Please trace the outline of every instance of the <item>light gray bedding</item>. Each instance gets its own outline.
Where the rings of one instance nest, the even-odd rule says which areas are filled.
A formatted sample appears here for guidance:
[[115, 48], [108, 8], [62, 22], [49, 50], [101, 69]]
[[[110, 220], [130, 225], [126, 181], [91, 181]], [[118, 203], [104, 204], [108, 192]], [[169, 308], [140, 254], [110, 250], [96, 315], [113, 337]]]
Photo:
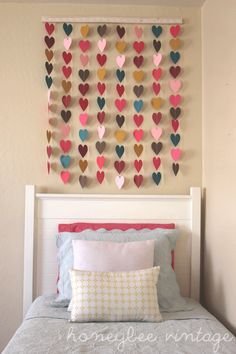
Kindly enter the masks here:
[[55, 296], [42, 296], [36, 299], [30, 308], [25, 319], [5, 349], [1, 354], [64, 354], [85, 353], [108, 354], [122, 353], [129, 354], [211, 354], [215, 353], [226, 354], [232, 354], [236, 353], [236, 341], [232, 334], [201, 306], [197, 303], [189, 299], [186, 304], [191, 306], [192, 310], [168, 313], [163, 313], [163, 322], [159, 323], [130, 322], [108, 323], [69, 323], [69, 314], [66, 308], [55, 308], [50, 305]]

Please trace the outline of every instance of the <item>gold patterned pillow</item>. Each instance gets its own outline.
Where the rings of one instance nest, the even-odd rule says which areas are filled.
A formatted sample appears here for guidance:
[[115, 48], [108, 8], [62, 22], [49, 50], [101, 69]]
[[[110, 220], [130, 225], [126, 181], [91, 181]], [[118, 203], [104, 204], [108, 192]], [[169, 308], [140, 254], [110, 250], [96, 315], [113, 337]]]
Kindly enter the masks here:
[[157, 292], [156, 286], [160, 270], [160, 266], [147, 269], [125, 272], [99, 272], [75, 270], [70, 270], [71, 283], [72, 289], [72, 298], [71, 321], [76, 322], [103, 321], [142, 321], [157, 322], [162, 320], [158, 305]]

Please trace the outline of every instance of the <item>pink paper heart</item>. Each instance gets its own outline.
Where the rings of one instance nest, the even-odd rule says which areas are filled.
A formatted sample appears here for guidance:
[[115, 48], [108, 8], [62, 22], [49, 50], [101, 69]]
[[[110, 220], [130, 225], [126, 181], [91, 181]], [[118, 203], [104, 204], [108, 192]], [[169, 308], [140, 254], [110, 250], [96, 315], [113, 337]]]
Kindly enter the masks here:
[[176, 26], [171, 26], [170, 28], [170, 32], [173, 37], [177, 37], [179, 33], [181, 28], [180, 29], [180, 25], [174, 25]]
[[47, 154], [48, 158], [50, 158], [52, 154], [53, 151], [51, 146], [47, 146]]
[[181, 87], [181, 81], [179, 80], [171, 80], [170, 82], [170, 86], [171, 90], [175, 93], [177, 93]]
[[98, 135], [100, 140], [102, 140], [103, 137], [105, 133], [105, 126], [101, 125], [97, 127], [97, 129]]
[[135, 33], [137, 37], [137, 38], [141, 38], [143, 33], [143, 29], [141, 27], [135, 26], [134, 31], [135, 29]]
[[171, 95], [169, 98], [170, 103], [175, 107], [179, 105], [181, 102], [181, 96], [179, 95]]
[[116, 184], [119, 189], [121, 189], [123, 187], [124, 183], [124, 181], [125, 181], [123, 176], [116, 176], [115, 181]]
[[162, 128], [158, 127], [154, 127], [151, 129], [151, 133], [154, 139], [157, 140], [160, 138], [163, 132]]
[[181, 150], [178, 148], [172, 148], [171, 151], [171, 155], [174, 161], [178, 161], [180, 158], [181, 154]]
[[115, 101], [115, 105], [119, 112], [122, 112], [126, 105], [126, 100], [124, 99], [116, 99]]
[[61, 171], [61, 174], [60, 175], [62, 180], [65, 184], [68, 183], [68, 182], [70, 178], [70, 172], [68, 171]]
[[66, 124], [64, 125], [65, 124], [61, 125], [60, 129], [63, 136], [65, 137], [69, 135], [70, 131], [70, 126]]
[[70, 37], [66, 37], [68, 38], [65, 38], [63, 42], [64, 46], [64, 48], [68, 51], [72, 43], [72, 38]]
[[122, 68], [125, 62], [125, 55], [118, 55], [116, 58], [116, 62], [119, 68]]
[[98, 47], [101, 53], [102, 52], [103, 52], [106, 46], [106, 42], [107, 43], [105, 38], [103, 38], [99, 40], [97, 46], [98, 44]]
[[83, 113], [79, 115], [79, 119], [82, 125], [85, 126], [87, 122], [88, 118], [88, 114], [87, 113]]
[[80, 56], [80, 60], [82, 65], [85, 66], [88, 64], [89, 59], [88, 55], [84, 54], [81, 54]]
[[85, 52], [90, 48], [90, 41], [88, 40], [80, 40], [79, 42], [79, 46], [82, 51]]
[[143, 133], [144, 133], [142, 129], [135, 129], [133, 133], [134, 136], [137, 142], [141, 141], [142, 137], [143, 137]]
[[100, 170], [101, 169], [102, 169], [104, 165], [105, 161], [105, 157], [103, 156], [98, 156], [97, 159], [97, 164]]
[[153, 57], [153, 62], [156, 67], [158, 67], [162, 60], [162, 54], [160, 53], [156, 54], [154, 54]]

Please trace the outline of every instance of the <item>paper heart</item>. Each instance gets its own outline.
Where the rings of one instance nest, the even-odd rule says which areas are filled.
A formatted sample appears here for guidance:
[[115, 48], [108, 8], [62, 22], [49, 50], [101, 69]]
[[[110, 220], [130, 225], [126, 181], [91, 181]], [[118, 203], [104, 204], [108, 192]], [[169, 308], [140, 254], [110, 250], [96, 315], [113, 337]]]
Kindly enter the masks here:
[[64, 51], [62, 54], [63, 59], [66, 64], [68, 65], [69, 63], [72, 59], [72, 55], [69, 51], [68, 53]]
[[152, 72], [153, 77], [157, 82], [159, 80], [162, 74], [162, 69], [160, 68], [156, 69], [155, 68]]
[[119, 53], [123, 53], [125, 51], [127, 44], [125, 41], [117, 41], [116, 44], [116, 48]]
[[137, 68], [140, 68], [143, 62], [144, 58], [142, 55], [140, 56], [135, 56], [133, 60], [134, 63]]
[[125, 180], [123, 176], [116, 176], [115, 181], [116, 184], [119, 189], [121, 189], [123, 187]]
[[107, 43], [105, 38], [103, 38], [99, 40], [97, 46], [98, 44], [98, 47], [101, 53], [102, 52], [103, 52], [105, 48]]
[[141, 82], [143, 80], [144, 76], [144, 72], [141, 70], [137, 71], [135, 71], [133, 72], [133, 76], [136, 82]]
[[71, 67], [63, 66], [62, 69], [62, 71], [65, 77], [68, 78], [69, 78], [70, 74], [71, 76], [72, 71]]
[[143, 145], [141, 144], [137, 145], [139, 144], [135, 144], [134, 147], [135, 155], [136, 153], [137, 157], [140, 157], [143, 151]]
[[71, 111], [67, 110], [69, 111], [62, 110], [61, 112], [61, 116], [64, 122], [66, 123], [70, 120], [71, 116]]
[[115, 149], [118, 156], [120, 158], [123, 156], [124, 152], [124, 146], [122, 145], [116, 145]]
[[158, 125], [162, 117], [162, 113], [161, 112], [157, 112], [156, 114], [156, 112], [152, 114], [152, 118], [155, 124]]
[[47, 146], [46, 151], [47, 149], [47, 154], [48, 158], [50, 158], [53, 152], [53, 150], [51, 146]]
[[157, 26], [153, 25], [152, 27], [152, 31], [156, 38], [157, 38], [161, 35], [162, 31], [162, 27], [161, 26]]
[[116, 27], [117, 33], [121, 39], [125, 34], [125, 28], [119, 25]]
[[180, 159], [181, 155], [181, 150], [178, 148], [172, 148], [171, 151], [171, 155], [174, 161], [178, 161]]
[[181, 108], [178, 107], [176, 108], [171, 107], [170, 110], [171, 117], [174, 119], [176, 119], [180, 116], [181, 112]]
[[98, 90], [101, 95], [103, 95], [103, 94], [105, 91], [106, 87], [105, 83], [98, 82], [97, 87]]
[[46, 75], [45, 78], [45, 80], [48, 88], [49, 90], [52, 85], [53, 81], [53, 80], [50, 76]]
[[80, 129], [79, 132], [79, 136], [82, 141], [83, 142], [88, 139], [88, 130], [86, 129]]
[[180, 25], [177, 24], [177, 25], [174, 26], [174, 25], [170, 27], [170, 32], [173, 37], [177, 37], [179, 34], [181, 28]]
[[122, 70], [117, 69], [116, 71], [116, 75], [119, 81], [122, 82], [125, 76], [125, 72]]
[[97, 115], [97, 119], [101, 125], [104, 121], [105, 117], [105, 112], [98, 112]]
[[87, 154], [88, 150], [88, 146], [86, 145], [79, 144], [78, 149], [79, 152], [82, 157], [83, 157]]
[[63, 25], [63, 29], [66, 35], [69, 36], [71, 33], [73, 29], [73, 28], [72, 24], [70, 24], [64, 23]]
[[69, 107], [71, 102], [71, 96], [69, 95], [65, 96], [62, 97], [62, 102], [65, 108]]
[[88, 69], [84, 70], [83, 71], [82, 69], [78, 71], [78, 74], [82, 81], [85, 82], [89, 76], [89, 71]]
[[143, 115], [139, 115], [135, 114], [133, 117], [135, 123], [137, 127], [140, 127], [142, 125], [144, 117], [143, 119]]
[[158, 67], [162, 60], [162, 54], [160, 53], [156, 54], [154, 54], [153, 57], [153, 62], [156, 67]]
[[68, 171], [61, 171], [60, 175], [62, 180], [64, 184], [68, 183], [70, 178], [70, 172]]
[[162, 149], [163, 145], [161, 142], [155, 143], [157, 142], [153, 142], [151, 145], [153, 152], [157, 155], [159, 154]]
[[116, 58], [116, 62], [119, 68], [122, 68], [125, 62], [125, 55], [118, 55]]
[[46, 44], [49, 49], [54, 45], [55, 41], [54, 37], [45, 36], [44, 39]]
[[107, 28], [106, 24], [102, 25], [100, 25], [97, 27], [97, 31], [100, 36], [103, 37], [103, 35], [105, 35]]
[[107, 144], [103, 141], [104, 142], [97, 141], [95, 147], [96, 145], [96, 148], [100, 155], [101, 154], [102, 154], [105, 149], [106, 145]]
[[88, 40], [80, 40], [79, 42], [79, 46], [82, 51], [83, 52], [87, 52], [85, 51], [89, 50], [90, 46], [90, 41]]
[[160, 83], [158, 83], [154, 82], [152, 86], [154, 94], [157, 95], [159, 94], [161, 88]]
[[65, 124], [61, 125], [60, 129], [63, 136], [65, 137], [69, 135], [70, 133], [70, 126], [66, 124], [64, 125]]
[[87, 176], [83, 175], [80, 175], [79, 178], [79, 182], [81, 186], [81, 188], [85, 188], [87, 184]]
[[85, 98], [80, 98], [79, 100], [79, 104], [82, 110], [85, 111], [88, 106], [88, 100]]
[[180, 57], [180, 53], [179, 52], [175, 52], [171, 51], [170, 53], [170, 57], [174, 64], [175, 64], [179, 61]]
[[87, 65], [89, 60], [89, 56], [85, 54], [81, 54], [80, 56], [80, 60], [82, 65], [85, 66]]
[[143, 101], [141, 100], [135, 100], [133, 104], [134, 104], [134, 107], [137, 113], [138, 113], [142, 110], [143, 106]]
[[143, 182], [143, 176], [141, 175], [135, 175], [134, 177], [134, 181], [137, 187], [139, 188]]
[[161, 173], [159, 172], [155, 173], [154, 171], [152, 175], [153, 181], [157, 184], [155, 185], [159, 185], [159, 184], [161, 180]]
[[123, 171], [125, 167], [125, 162], [123, 161], [115, 161], [114, 166], [116, 170], [118, 173], [119, 174], [121, 174], [122, 170]]
[[45, 52], [45, 54], [48, 61], [50, 62], [52, 60], [53, 56], [53, 51], [52, 50], [48, 50], [46, 47]]
[[62, 140], [64, 139], [60, 140], [60, 146], [63, 152], [66, 153], [70, 151], [71, 147], [71, 141], [69, 140]]
[[102, 169], [104, 165], [105, 161], [105, 157], [103, 156], [98, 156], [96, 162], [97, 160], [97, 164], [100, 170], [101, 169]]
[[175, 39], [171, 39], [169, 43], [172, 49], [174, 50], [178, 50], [180, 48], [181, 44], [181, 42], [179, 38], [173, 38]]
[[51, 164], [48, 160], [47, 165], [47, 171], [49, 175], [51, 171]]
[[174, 174], [176, 177], [179, 171], [179, 164], [177, 163], [173, 163], [172, 165], [172, 169], [174, 173]]
[[159, 127], [155, 127], [151, 129], [151, 133], [154, 139], [157, 140], [161, 137], [163, 132], [162, 128]]
[[181, 138], [179, 134], [173, 134], [173, 132], [170, 136], [170, 138], [174, 146], [177, 146], [179, 143]]
[[163, 104], [164, 102], [162, 98], [158, 97], [159, 98], [153, 98], [151, 101], [151, 103], [154, 109], [158, 110]]
[[143, 33], [143, 29], [141, 27], [135, 26], [134, 30], [137, 37], [137, 38], [141, 38]]
[[108, 57], [104, 54], [100, 54], [99, 52], [96, 57], [98, 62], [100, 66], [104, 66], [106, 62], [107, 58]]
[[179, 95], [171, 95], [169, 98], [170, 104], [171, 104], [175, 107], [177, 107], [181, 102], [181, 96]]
[[102, 183], [104, 179], [105, 175], [104, 171], [97, 171], [96, 176], [99, 183], [102, 184]]
[[98, 136], [101, 141], [105, 133], [105, 126], [101, 125], [102, 126], [98, 126], [97, 129]]
[[84, 173], [88, 166], [88, 161], [86, 160], [79, 160], [79, 165], [82, 172], [83, 173]]
[[62, 86], [65, 92], [68, 93], [71, 89], [72, 84], [71, 83], [70, 81], [63, 80], [62, 82]]
[[87, 113], [83, 113], [79, 115], [79, 119], [83, 127], [84, 126], [87, 124], [88, 117], [88, 114]]
[[125, 90], [124, 85], [117, 84], [116, 87], [117, 92], [121, 98], [122, 94], [123, 96], [124, 90]]
[[48, 90], [47, 95], [48, 104], [50, 104], [51, 96], [51, 90]]
[[116, 117], [116, 121], [119, 127], [121, 128], [123, 126], [125, 119], [123, 115], [117, 115]]
[[87, 83], [83, 84], [79, 84], [78, 88], [80, 93], [84, 96], [85, 96], [89, 89], [89, 84]]
[[45, 62], [45, 67], [47, 71], [48, 75], [50, 75], [53, 69], [53, 64], [48, 62]]
[[122, 112], [126, 105], [126, 100], [124, 99], [116, 99], [115, 101], [115, 105], [119, 112]]
[[83, 37], [87, 37], [87, 36], [89, 32], [89, 26], [88, 25], [85, 25], [81, 26], [80, 30], [81, 34]]
[[71, 157], [68, 155], [61, 155], [60, 157], [60, 161], [63, 168], [68, 168], [70, 164], [71, 160]]
[[100, 68], [97, 70], [97, 74], [100, 81], [101, 79], [101, 81], [105, 78], [106, 74], [106, 69], [104, 68]]
[[67, 37], [63, 40], [64, 48], [68, 51], [70, 49], [72, 42], [72, 38], [71, 37]]
[[134, 166], [138, 173], [139, 173], [142, 168], [143, 164], [142, 160], [135, 160], [134, 162]]
[[170, 87], [173, 92], [176, 93], [180, 90], [181, 86], [181, 81], [179, 80], [170, 80]]
[[144, 89], [143, 85], [138, 85], [140, 86], [135, 85], [133, 88], [133, 90], [136, 96], [139, 97], [142, 95]]
[[179, 128], [179, 121], [174, 119], [172, 119], [171, 124], [172, 122], [172, 127], [175, 133]]
[[49, 36], [52, 34], [55, 28], [54, 24], [46, 22], [45, 24], [45, 28]]
[[153, 157], [153, 164], [156, 170], [158, 170], [160, 166], [161, 162], [161, 161], [160, 157]]
[[158, 39], [158, 42], [155, 38], [153, 41], [153, 46], [156, 52], [160, 52], [159, 51], [161, 48], [161, 43]]
[[101, 97], [97, 97], [97, 103], [101, 111], [104, 107], [105, 105], [105, 98]]
[[133, 48], [135, 49], [138, 54], [140, 54], [144, 49], [144, 43], [143, 41], [137, 42], [136, 40], [133, 44]]
[[52, 137], [52, 132], [48, 130], [46, 131], [46, 135], [48, 143], [50, 143], [50, 141]]
[[135, 129], [133, 133], [134, 137], [137, 142], [141, 141], [141, 140], [143, 136], [144, 131], [141, 129]]
[[121, 143], [121, 142], [125, 140], [126, 134], [124, 130], [117, 130], [115, 133], [115, 137], [117, 141]]

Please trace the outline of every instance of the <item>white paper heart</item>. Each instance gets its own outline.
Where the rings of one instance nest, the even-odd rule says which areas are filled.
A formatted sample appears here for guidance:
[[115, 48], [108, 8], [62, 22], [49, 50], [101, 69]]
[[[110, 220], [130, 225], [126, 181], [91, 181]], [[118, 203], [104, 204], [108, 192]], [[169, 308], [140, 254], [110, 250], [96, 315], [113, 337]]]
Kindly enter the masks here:
[[102, 126], [98, 126], [97, 129], [98, 134], [100, 141], [102, 139], [105, 133], [105, 126], [101, 125]]
[[124, 183], [125, 180], [123, 176], [116, 176], [115, 181], [116, 184], [119, 189], [121, 189], [123, 187]]
[[162, 60], [162, 54], [160, 53], [156, 54], [154, 54], [153, 57], [153, 62], [156, 67], [158, 67]]
[[63, 42], [64, 44], [65, 49], [68, 51], [72, 43], [72, 38], [70, 37], [66, 37], [68, 38], [65, 38]]

